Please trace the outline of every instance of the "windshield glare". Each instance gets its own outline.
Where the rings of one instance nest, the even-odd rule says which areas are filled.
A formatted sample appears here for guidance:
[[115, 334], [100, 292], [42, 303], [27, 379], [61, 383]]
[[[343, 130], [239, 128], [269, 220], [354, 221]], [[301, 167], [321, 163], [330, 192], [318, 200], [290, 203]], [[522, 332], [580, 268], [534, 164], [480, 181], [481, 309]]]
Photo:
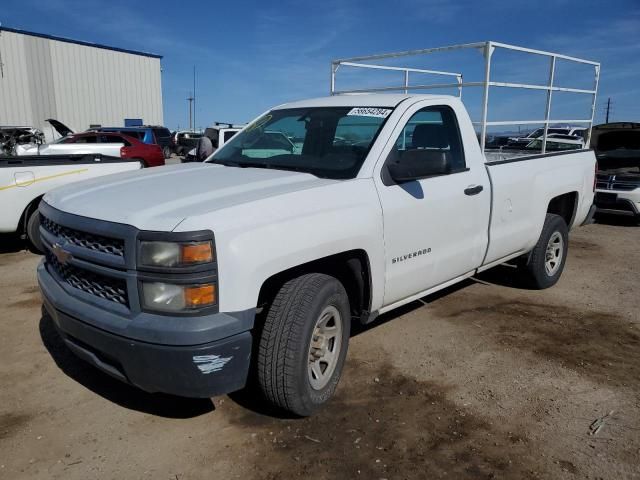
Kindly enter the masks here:
[[252, 123], [242, 132], [236, 135], [207, 161], [231, 166], [280, 169], [310, 173], [317, 176], [336, 179], [354, 178], [359, 170], [385, 120], [393, 110], [389, 108], [365, 107], [360, 108], [348, 107], [319, 107], [315, 108], [273, 110]]

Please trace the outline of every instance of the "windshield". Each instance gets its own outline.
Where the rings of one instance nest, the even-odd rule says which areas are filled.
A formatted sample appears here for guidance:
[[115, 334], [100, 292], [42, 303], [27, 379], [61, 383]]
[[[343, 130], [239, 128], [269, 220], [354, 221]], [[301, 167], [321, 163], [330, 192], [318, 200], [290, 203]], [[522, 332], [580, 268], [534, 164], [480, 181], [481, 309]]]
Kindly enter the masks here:
[[305, 172], [321, 177], [336, 179], [348, 179], [356, 176], [361, 166], [385, 120], [393, 110], [389, 108], [361, 107], [320, 107], [314, 108], [273, 110], [252, 123], [242, 132], [233, 137], [224, 147], [213, 155], [208, 162], [240, 167], [269, 168]]

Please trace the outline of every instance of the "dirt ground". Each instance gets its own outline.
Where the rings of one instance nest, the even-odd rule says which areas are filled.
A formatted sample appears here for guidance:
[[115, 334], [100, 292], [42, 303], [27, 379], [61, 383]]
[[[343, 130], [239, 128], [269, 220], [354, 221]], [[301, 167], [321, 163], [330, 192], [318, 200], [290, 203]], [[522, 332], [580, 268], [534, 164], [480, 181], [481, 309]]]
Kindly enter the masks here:
[[[0, 256], [0, 286], [4, 307], [0, 313], [0, 479], [85, 479], [90, 478], [211, 479], [352, 478], [373, 479], [640, 478], [640, 228], [619, 220], [574, 230], [566, 272], [557, 286], [545, 291], [527, 291], [510, 286], [512, 270], [505, 267], [383, 317], [371, 327], [354, 332], [345, 371], [335, 399], [323, 411], [309, 419], [282, 419], [264, 410], [253, 395], [235, 395], [208, 400], [190, 400], [147, 394], [118, 382], [77, 360], [62, 344], [47, 317], [42, 318], [34, 268], [40, 259], [5, 238]], [[610, 413], [595, 436], [589, 434], [592, 421]]]

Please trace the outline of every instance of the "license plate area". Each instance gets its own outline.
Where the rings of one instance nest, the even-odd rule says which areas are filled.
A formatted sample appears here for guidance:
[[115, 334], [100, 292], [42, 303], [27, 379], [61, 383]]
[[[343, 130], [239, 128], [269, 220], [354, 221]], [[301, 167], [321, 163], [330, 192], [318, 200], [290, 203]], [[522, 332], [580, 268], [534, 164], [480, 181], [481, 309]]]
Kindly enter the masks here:
[[600, 204], [609, 205], [614, 205], [616, 204], [618, 199], [618, 195], [615, 193], [608, 193], [598, 192], [596, 195], [595, 201]]

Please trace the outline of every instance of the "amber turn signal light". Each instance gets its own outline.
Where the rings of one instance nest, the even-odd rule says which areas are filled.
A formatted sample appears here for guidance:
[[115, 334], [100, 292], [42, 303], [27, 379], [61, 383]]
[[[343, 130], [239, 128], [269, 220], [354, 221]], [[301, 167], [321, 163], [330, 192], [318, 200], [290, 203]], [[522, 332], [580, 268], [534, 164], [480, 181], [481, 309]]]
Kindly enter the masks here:
[[205, 284], [207, 285], [191, 286], [185, 288], [184, 292], [185, 308], [196, 308], [210, 306], [216, 303], [216, 292], [215, 285], [211, 284]]
[[213, 254], [211, 242], [207, 241], [208, 242], [201, 242], [190, 244], [185, 244], [181, 245], [182, 253], [181, 251], [182, 263], [185, 264], [204, 263], [213, 261]]

